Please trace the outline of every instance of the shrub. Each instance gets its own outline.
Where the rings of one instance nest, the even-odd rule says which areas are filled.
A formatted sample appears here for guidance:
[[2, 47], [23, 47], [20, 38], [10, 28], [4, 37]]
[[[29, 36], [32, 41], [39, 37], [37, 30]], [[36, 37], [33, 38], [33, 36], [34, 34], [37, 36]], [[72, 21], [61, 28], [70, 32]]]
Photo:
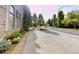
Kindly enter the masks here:
[[71, 24], [74, 28], [75, 30], [76, 26], [79, 26], [79, 20], [75, 19], [73, 19], [69, 21], [68, 24]]
[[20, 31], [15, 32], [7, 36], [3, 39], [0, 41], [0, 53], [4, 52], [5, 51], [11, 47], [12, 43], [15, 44], [17, 43], [22, 39], [20, 38], [22, 33], [23, 34], [26, 32], [24, 30], [20, 30]]
[[24, 35], [25, 31], [26, 30], [22, 29], [19, 31], [21, 35]]
[[10, 35], [9, 35], [4, 38], [8, 40], [9, 39], [13, 40], [13, 39], [18, 37], [19, 35], [20, 37], [20, 32], [18, 31], [19, 32], [15, 32]]
[[68, 27], [69, 26], [68, 23], [70, 20], [66, 19], [65, 18], [62, 22], [63, 27]]
[[0, 42], [0, 53], [4, 52], [5, 51], [10, 48], [12, 44], [11, 45], [11, 40], [4, 40]]
[[62, 23], [63, 24], [65, 25], [63, 26], [69, 26], [67, 27], [73, 26], [75, 29], [77, 25], [78, 27], [79, 25], [79, 20], [75, 19], [65, 19], [67, 20], [63, 20]]
[[18, 38], [14, 38], [12, 42], [13, 44], [14, 42], [14, 44], [19, 42], [21, 39], [20, 37], [16, 37]]

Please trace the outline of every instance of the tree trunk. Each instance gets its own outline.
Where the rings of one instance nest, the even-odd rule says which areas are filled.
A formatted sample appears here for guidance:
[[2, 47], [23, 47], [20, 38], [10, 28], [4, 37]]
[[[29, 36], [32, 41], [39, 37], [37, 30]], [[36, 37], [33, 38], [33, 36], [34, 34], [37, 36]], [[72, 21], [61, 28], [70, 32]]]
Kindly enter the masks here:
[[74, 29], [76, 29], [76, 26], [74, 24]]

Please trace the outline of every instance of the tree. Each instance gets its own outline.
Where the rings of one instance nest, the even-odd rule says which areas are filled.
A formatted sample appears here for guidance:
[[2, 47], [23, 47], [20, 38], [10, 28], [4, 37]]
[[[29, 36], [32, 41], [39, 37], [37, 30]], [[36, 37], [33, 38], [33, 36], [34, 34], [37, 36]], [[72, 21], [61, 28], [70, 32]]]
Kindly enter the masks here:
[[52, 22], [49, 18], [48, 21], [46, 23], [50, 26], [52, 26]]
[[42, 14], [39, 14], [38, 19], [38, 25], [41, 26], [45, 25], [45, 22], [43, 18]]
[[34, 22], [35, 21], [37, 20], [37, 16], [35, 12], [32, 18]]
[[57, 19], [56, 18], [56, 14], [53, 15], [52, 23], [53, 21], [53, 26], [56, 26]]
[[43, 18], [42, 14], [39, 14], [38, 18], [42, 20]]
[[79, 14], [77, 14], [76, 16], [77, 17], [75, 18], [79, 20]]
[[58, 14], [58, 19], [57, 19], [59, 23], [59, 26], [61, 26], [61, 23], [64, 18], [64, 14], [63, 11], [59, 11]]
[[68, 12], [67, 14], [67, 18], [70, 19], [75, 19], [76, 17], [76, 15], [71, 12]]
[[74, 26], [74, 29], [76, 29], [76, 26], [79, 26], [79, 20], [75, 19], [73, 19], [69, 21], [68, 24], [70, 24]]
[[35, 12], [32, 18], [33, 26], [37, 27], [37, 16]]
[[31, 18], [31, 14], [28, 7], [27, 6], [23, 6], [23, 21], [22, 25], [23, 23], [23, 28], [24, 30], [28, 30], [29, 28], [32, 24]]
[[79, 20], [75, 19], [66, 19], [61, 22], [66, 26], [72, 25], [74, 28], [75, 30], [76, 26], [79, 26]]

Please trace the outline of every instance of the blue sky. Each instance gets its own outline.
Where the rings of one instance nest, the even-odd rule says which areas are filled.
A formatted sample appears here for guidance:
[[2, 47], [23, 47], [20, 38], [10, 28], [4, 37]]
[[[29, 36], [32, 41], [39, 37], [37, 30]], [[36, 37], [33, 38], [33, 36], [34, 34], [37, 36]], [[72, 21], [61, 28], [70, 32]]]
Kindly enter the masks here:
[[75, 10], [79, 10], [79, 5], [61, 5], [63, 6], [58, 6], [58, 8], [62, 7], [61, 9], [61, 11], [62, 9], [65, 14], [70, 11]]

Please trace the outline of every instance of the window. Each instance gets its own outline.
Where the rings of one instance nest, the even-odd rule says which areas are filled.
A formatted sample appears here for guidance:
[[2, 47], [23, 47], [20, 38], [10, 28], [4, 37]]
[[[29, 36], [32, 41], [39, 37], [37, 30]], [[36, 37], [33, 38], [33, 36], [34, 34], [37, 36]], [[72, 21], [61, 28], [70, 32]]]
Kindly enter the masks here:
[[9, 6], [9, 19], [8, 23], [9, 21], [9, 26], [10, 30], [14, 29], [15, 19], [15, 10], [13, 6]]
[[16, 27], [19, 28], [21, 27], [21, 12], [20, 14], [18, 10], [16, 10]]
[[14, 13], [14, 7], [13, 6], [9, 6], [9, 12]]

